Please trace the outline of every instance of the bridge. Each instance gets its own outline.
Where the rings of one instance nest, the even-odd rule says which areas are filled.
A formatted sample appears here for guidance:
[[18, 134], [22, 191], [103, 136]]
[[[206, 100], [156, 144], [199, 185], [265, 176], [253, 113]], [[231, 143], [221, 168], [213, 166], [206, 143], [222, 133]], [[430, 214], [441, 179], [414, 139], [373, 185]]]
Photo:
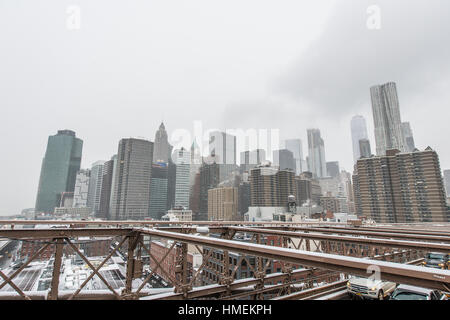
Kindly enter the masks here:
[[[0, 221], [0, 239], [32, 242], [39, 245], [39, 249], [34, 252], [18, 268], [5, 272], [0, 269], [0, 299], [52, 300], [63, 299], [132, 299], [155, 300], [192, 299], [253, 299], [257, 300], [268, 299], [341, 299], [345, 294], [345, 283], [350, 275], [369, 277], [373, 271], [383, 280], [450, 292], [450, 270], [424, 268], [420, 263], [427, 252], [450, 252], [450, 224], [418, 224], [354, 226], [341, 223], [315, 222], [292, 223], [231, 221], [223, 222], [111, 221]], [[78, 287], [67, 290], [61, 286], [61, 273], [65, 255], [75, 253], [90, 270], [77, 284]], [[50, 250], [52, 256], [47, 262], [49, 288], [43, 290], [30, 290], [30, 280], [24, 281], [22, 276], [37, 258]], [[108, 236], [117, 240], [106, 255], [95, 262], [82, 251], [78, 244], [81, 238], [96, 239]], [[106, 266], [114, 258], [123, 259], [124, 279]], [[201, 258], [201, 262], [195, 269], [187, 256], [193, 249]], [[166, 279], [167, 287], [155, 288], [149, 285], [155, 277]], [[159, 256], [153, 251], [154, 240], [168, 244]], [[172, 254], [173, 272], [169, 272], [165, 266]], [[246, 269], [245, 277], [237, 278], [237, 271]], [[95, 280], [99, 283], [88, 290], [88, 284]], [[152, 267], [145, 274], [142, 267], [147, 264]], [[52, 225], [44, 228], [28, 228], [36, 225]]]

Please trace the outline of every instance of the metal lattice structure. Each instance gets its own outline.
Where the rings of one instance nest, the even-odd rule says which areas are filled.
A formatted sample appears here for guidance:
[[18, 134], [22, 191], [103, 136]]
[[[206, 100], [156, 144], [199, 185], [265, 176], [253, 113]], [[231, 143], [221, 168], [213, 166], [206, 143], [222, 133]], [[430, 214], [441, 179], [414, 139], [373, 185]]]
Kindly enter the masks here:
[[[327, 292], [337, 292], [343, 289], [348, 275], [369, 276], [368, 270], [377, 269], [382, 280], [446, 291], [450, 291], [450, 271], [426, 268], [416, 265], [427, 252], [450, 252], [450, 224], [436, 228], [431, 225], [413, 225], [354, 227], [339, 223], [262, 223], [240, 222], [201, 222], [173, 223], [153, 221], [0, 221], [4, 228], [0, 229], [0, 238], [22, 241], [37, 241], [43, 245], [14, 272], [6, 274], [0, 270], [0, 276], [4, 281], [0, 284], [0, 299], [146, 299], [150, 300], [165, 299], [310, 299], [322, 296]], [[49, 247], [53, 248], [53, 267], [49, 291], [39, 292], [26, 291], [14, 282], [20, 273]], [[75, 291], [59, 290], [62, 260], [69, 251], [78, 255], [90, 269], [90, 274]], [[120, 240], [101, 261], [95, 266], [75, 242], [82, 237], [115, 237]], [[122, 251], [126, 261], [125, 286], [119, 290], [115, 289], [101, 272], [108, 260]], [[172, 287], [162, 290], [149, 289], [147, 285], [156, 274], [168, 279]], [[171, 242], [159, 258], [152, 252], [150, 239], [163, 239]], [[194, 248], [202, 255], [202, 263], [195, 271], [188, 260], [189, 246]], [[107, 290], [85, 290], [87, 284], [96, 276]], [[42, 229], [18, 228], [26, 225], [50, 224], [59, 227]], [[153, 267], [149, 273], [144, 275], [142, 269], [144, 255]], [[237, 270], [245, 267], [252, 276], [240, 279], [236, 277]], [[213, 273], [214, 284], [205, 285], [204, 280], [206, 269]], [[164, 265], [170, 255], [174, 255], [173, 272], [169, 272]], [[268, 267], [275, 264], [281, 266], [277, 272], [267, 272]], [[12, 293], [1, 291], [7, 285], [14, 289]], [[213, 260], [220, 264], [220, 270], [211, 267]], [[247, 241], [239, 240], [242, 234], [248, 235]], [[135, 279], [141, 279], [137, 286], [132, 284]]]

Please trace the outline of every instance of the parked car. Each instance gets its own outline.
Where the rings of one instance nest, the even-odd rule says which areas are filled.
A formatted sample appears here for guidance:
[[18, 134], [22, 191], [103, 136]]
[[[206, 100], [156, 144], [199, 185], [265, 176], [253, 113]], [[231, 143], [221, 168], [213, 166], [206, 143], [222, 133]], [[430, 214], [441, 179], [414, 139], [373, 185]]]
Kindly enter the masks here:
[[423, 265], [430, 268], [443, 269], [449, 269], [449, 263], [450, 265], [449, 258], [449, 254], [439, 253], [428, 253], [425, 258], [425, 260], [423, 263]]
[[395, 291], [396, 283], [379, 280], [376, 280], [358, 277], [351, 277], [347, 283], [347, 292], [353, 297], [358, 296], [364, 298], [383, 300]]
[[394, 300], [448, 300], [448, 296], [444, 294], [437, 290], [429, 289], [418, 287], [407, 285], [399, 285], [389, 299]]

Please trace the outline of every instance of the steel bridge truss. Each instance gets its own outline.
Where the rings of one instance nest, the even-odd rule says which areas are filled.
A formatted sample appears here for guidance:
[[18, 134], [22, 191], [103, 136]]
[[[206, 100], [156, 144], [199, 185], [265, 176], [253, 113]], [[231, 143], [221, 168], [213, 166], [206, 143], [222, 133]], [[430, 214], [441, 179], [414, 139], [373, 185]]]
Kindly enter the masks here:
[[[326, 289], [339, 290], [349, 274], [370, 277], [371, 271], [376, 270], [380, 279], [450, 292], [450, 271], [431, 269], [414, 265], [428, 252], [450, 252], [450, 232], [443, 230], [372, 228], [358, 228], [332, 224], [307, 226], [301, 224], [213, 223], [197, 223], [204, 226], [199, 228], [190, 223], [165, 226], [161, 223], [123, 222], [98, 222], [94, 223], [55, 221], [50, 223], [62, 227], [47, 229], [20, 229], [15, 227], [30, 221], [9, 222], [1, 222], [9, 227], [0, 230], [0, 238], [30, 241], [41, 241], [42, 245], [20, 268], [8, 275], [0, 270], [0, 276], [4, 281], [0, 285], [0, 290], [7, 285], [14, 289], [14, 295], [0, 291], [0, 299], [144, 299], [148, 300], [173, 299], [275, 299], [304, 298], [317, 296]], [[15, 278], [33, 261], [39, 257], [49, 246], [53, 247], [54, 260], [51, 285], [48, 293], [24, 291], [14, 283]], [[77, 253], [92, 272], [74, 292], [58, 291], [63, 255], [69, 251]], [[76, 246], [75, 241], [81, 237], [119, 237], [120, 241], [98, 265], [94, 266], [86, 255]], [[116, 291], [100, 272], [107, 261], [121, 250], [126, 252], [126, 273], [125, 286], [120, 292]], [[154, 275], [162, 275], [169, 281], [173, 288], [160, 293], [146, 287]], [[162, 257], [158, 259], [152, 252], [150, 242], [143, 239], [162, 239], [171, 241]], [[202, 262], [196, 271], [188, 267], [188, 245], [194, 247], [202, 256]], [[84, 290], [89, 281], [96, 276], [106, 287], [107, 291]], [[208, 267], [218, 249], [221, 253], [222, 272]], [[162, 265], [170, 254], [175, 254], [175, 271], [172, 275]], [[142, 276], [142, 255], [147, 255], [149, 260], [154, 266], [149, 274]], [[217, 280], [216, 284], [205, 285], [202, 281], [206, 268], [214, 273]], [[236, 279], [237, 270], [245, 264], [253, 277], [242, 279]], [[281, 266], [281, 272], [267, 273], [268, 266], [277, 261]], [[236, 265], [230, 266], [230, 253], [239, 253]], [[252, 235], [245, 241], [236, 241], [243, 235]], [[277, 245], [270, 245], [267, 237], [276, 240]], [[133, 279], [141, 279], [138, 285], [133, 285]], [[251, 264], [248, 257], [254, 257], [255, 263]], [[325, 287], [316, 285], [325, 282]]]

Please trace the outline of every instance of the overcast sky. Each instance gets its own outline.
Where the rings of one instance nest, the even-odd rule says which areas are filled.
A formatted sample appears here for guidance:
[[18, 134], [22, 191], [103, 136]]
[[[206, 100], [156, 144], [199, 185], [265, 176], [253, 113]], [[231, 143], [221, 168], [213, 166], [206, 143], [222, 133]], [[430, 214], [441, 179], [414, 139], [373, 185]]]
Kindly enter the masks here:
[[[450, 0], [325, 0], [317, 1], [283, 0], [152, 0], [145, 1], [79, 0], [2, 0], [0, 4], [0, 147], [2, 154], [0, 172], [1, 215], [19, 214], [22, 209], [34, 207], [41, 165], [48, 137], [61, 129], [72, 129], [84, 142], [82, 168], [90, 167], [96, 160], [107, 160], [117, 152], [118, 141], [125, 137], [144, 137], [153, 141], [155, 132], [163, 119], [170, 136], [175, 129], [193, 130], [193, 121], [200, 120], [205, 129], [280, 129], [281, 138], [301, 138], [306, 157], [306, 128], [318, 127], [322, 133], [327, 161], [338, 161], [344, 169], [351, 171], [353, 164], [350, 121], [355, 114], [366, 116], [373, 152], [375, 147], [369, 89], [373, 85], [395, 80], [398, 88], [402, 120], [410, 122], [418, 148], [432, 147], [439, 153], [442, 169], [450, 168], [450, 150], [448, 146], [450, 106]], [[381, 28], [373, 31], [367, 27], [369, 5], [377, 5], [381, 10]], [[66, 12], [72, 4], [81, 10], [80, 29], [67, 28], [74, 11]]]

